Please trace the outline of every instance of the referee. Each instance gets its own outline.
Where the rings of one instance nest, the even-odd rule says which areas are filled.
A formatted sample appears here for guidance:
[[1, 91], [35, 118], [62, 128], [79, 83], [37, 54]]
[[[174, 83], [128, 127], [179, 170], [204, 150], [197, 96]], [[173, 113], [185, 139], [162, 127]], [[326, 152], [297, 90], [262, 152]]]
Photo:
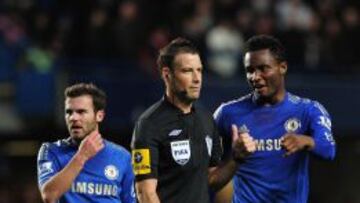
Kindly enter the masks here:
[[251, 137], [246, 133], [238, 133], [237, 128], [233, 126], [233, 159], [225, 164], [219, 165], [222, 152], [219, 135], [211, 114], [204, 110], [193, 105], [193, 102], [199, 98], [202, 81], [202, 73], [203, 69], [198, 50], [187, 39], [177, 38], [161, 50], [158, 59], [158, 64], [162, 78], [165, 84], [165, 96], [142, 114], [136, 124], [133, 135], [132, 148], [132, 157], [133, 167], [136, 177], [136, 188], [139, 201], [148, 203], [159, 202], [174, 203], [178, 202], [185, 203], [195, 202], [200, 203], [209, 203], [209, 186], [215, 190], [219, 189], [231, 179], [238, 165], [235, 159], [241, 159], [255, 150], [255, 145]]

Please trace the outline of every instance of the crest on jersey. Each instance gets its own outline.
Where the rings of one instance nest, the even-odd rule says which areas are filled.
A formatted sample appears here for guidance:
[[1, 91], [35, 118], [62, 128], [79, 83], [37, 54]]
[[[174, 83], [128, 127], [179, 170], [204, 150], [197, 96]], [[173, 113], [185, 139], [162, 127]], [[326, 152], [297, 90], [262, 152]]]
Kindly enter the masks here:
[[175, 141], [170, 143], [172, 156], [176, 163], [177, 163], [180, 165], [184, 165], [190, 160], [191, 154], [190, 145], [190, 141], [188, 140], [182, 140], [180, 141]]
[[106, 177], [110, 180], [114, 180], [117, 179], [117, 178], [119, 174], [119, 170], [113, 165], [107, 165], [104, 170], [104, 173]]
[[299, 119], [295, 118], [291, 118], [287, 120], [284, 125], [285, 129], [288, 133], [293, 133], [297, 131], [301, 126], [301, 123]]
[[212, 153], [210, 152], [212, 152], [213, 142], [212, 138], [208, 135], [205, 137], [205, 140], [208, 152], [208, 154], [210, 157]]

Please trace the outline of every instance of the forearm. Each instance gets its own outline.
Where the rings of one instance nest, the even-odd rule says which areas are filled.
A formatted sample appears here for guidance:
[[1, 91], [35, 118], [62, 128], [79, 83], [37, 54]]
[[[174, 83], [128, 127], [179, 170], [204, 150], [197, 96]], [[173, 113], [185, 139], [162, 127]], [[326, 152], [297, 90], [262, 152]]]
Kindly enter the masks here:
[[247, 132], [239, 131], [236, 125], [232, 124], [231, 126], [232, 132], [232, 137], [231, 146], [232, 154], [225, 159], [224, 162], [215, 168], [210, 169], [208, 179], [210, 188], [214, 191], [218, 191], [220, 189], [230, 181], [234, 175], [238, 167], [238, 161], [244, 161], [244, 159], [256, 150], [256, 145], [252, 137]]
[[233, 190], [233, 185], [232, 181], [229, 181], [226, 185], [215, 193], [214, 200], [213, 202], [216, 203], [230, 203], [232, 202]]
[[53, 203], [57, 201], [66, 191], [70, 189], [71, 185], [82, 169], [86, 161], [83, 157], [78, 154], [76, 154], [66, 166], [60, 172], [55, 175], [45, 183], [41, 189], [41, 195], [44, 202], [49, 203]]
[[159, 197], [158, 196], [156, 192], [138, 192], [138, 197], [139, 203], [160, 203]]
[[230, 159], [225, 162], [221, 164], [215, 168], [210, 170], [209, 172], [208, 179], [210, 188], [214, 191], [218, 191], [230, 181], [234, 175], [238, 167], [238, 163], [233, 160], [234, 159]]
[[159, 197], [158, 197], [156, 189], [157, 187], [157, 179], [153, 178], [149, 179], [147, 179], [137, 182], [136, 183], [136, 190], [139, 203], [160, 203]]

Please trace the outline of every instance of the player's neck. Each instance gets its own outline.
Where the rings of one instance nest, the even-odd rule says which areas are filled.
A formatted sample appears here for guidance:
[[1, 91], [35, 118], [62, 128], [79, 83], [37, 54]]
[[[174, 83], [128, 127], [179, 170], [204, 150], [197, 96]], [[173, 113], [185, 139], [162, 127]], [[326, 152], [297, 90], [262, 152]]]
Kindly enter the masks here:
[[79, 145], [83, 139], [84, 139], [89, 136], [93, 134], [100, 134], [99, 130], [98, 129], [98, 125], [95, 130], [94, 130], [88, 134], [82, 137], [80, 137], [70, 136], [71, 143], [76, 144], [74, 145]]
[[263, 97], [258, 98], [257, 102], [262, 105], [267, 106], [272, 106], [277, 104], [283, 101], [285, 97], [286, 93], [285, 89], [281, 90], [280, 89], [277, 93], [270, 97], [265, 97], [261, 98]]
[[174, 95], [172, 94], [167, 94], [166, 97], [167, 95], [167, 100], [179, 109], [185, 114], [190, 113], [192, 108], [193, 103], [191, 102], [187, 102], [183, 101]]
[[286, 92], [284, 91], [286, 90], [281, 90], [276, 94], [275, 94], [271, 101], [272, 104], [274, 105], [279, 103], [283, 101], [285, 97]]

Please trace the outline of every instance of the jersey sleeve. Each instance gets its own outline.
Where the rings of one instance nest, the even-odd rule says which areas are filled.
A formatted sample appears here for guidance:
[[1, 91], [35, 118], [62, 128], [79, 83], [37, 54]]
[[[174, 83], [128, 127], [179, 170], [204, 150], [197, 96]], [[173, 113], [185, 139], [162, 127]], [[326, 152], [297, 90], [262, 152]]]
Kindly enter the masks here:
[[227, 129], [231, 128], [230, 127], [226, 121], [224, 110], [224, 105], [221, 105], [221, 106], [217, 108], [213, 115], [219, 135], [221, 140], [220, 142], [223, 148], [223, 159], [228, 157], [231, 156], [231, 144], [232, 140], [231, 139], [231, 135], [229, 134], [229, 130], [225, 130]]
[[158, 148], [159, 142], [156, 138], [156, 133], [155, 126], [148, 120], [139, 120], [136, 125], [133, 134], [132, 142], [131, 146], [132, 150], [132, 163], [136, 181], [139, 181], [145, 179], [153, 178], [157, 178], [158, 174], [158, 168], [159, 150]]
[[315, 146], [312, 152], [316, 155], [322, 158], [331, 160], [335, 158], [336, 145], [333, 137], [332, 130], [332, 126], [331, 119], [329, 114], [326, 110], [321, 104], [317, 102], [313, 102], [311, 107], [309, 111], [310, 121], [310, 133], [314, 140]]
[[38, 154], [37, 163], [37, 164], [38, 184], [40, 188], [53, 176], [58, 172], [60, 168], [58, 163], [54, 154], [50, 149], [50, 143], [44, 143], [41, 147]]
[[125, 172], [124, 177], [121, 184], [122, 190], [120, 195], [121, 201], [121, 202], [130, 203], [135, 203], [136, 201], [135, 191], [134, 184], [134, 175], [131, 164], [131, 158], [132, 157], [128, 156], [126, 158], [126, 164], [124, 174]]
[[222, 155], [223, 150], [221, 145], [220, 136], [217, 129], [216, 124], [214, 121], [212, 121], [214, 130], [213, 137], [213, 144], [210, 161], [210, 167], [216, 166], [220, 163]]
[[222, 105], [218, 107], [215, 111], [213, 115], [218, 131], [221, 136], [227, 135], [226, 134], [226, 132], [224, 124], [226, 123], [224, 123], [223, 110], [223, 105]]

